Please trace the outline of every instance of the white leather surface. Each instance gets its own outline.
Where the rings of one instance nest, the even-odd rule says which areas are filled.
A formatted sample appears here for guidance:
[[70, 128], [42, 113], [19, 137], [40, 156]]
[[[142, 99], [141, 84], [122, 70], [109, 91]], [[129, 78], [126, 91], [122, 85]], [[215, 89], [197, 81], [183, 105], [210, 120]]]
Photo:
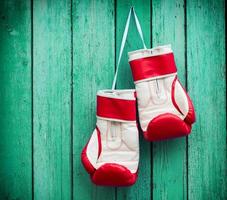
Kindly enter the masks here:
[[120, 99], [131, 100], [135, 100], [135, 98], [134, 94], [135, 90], [134, 89], [130, 89], [128, 90], [100, 90], [97, 92], [97, 96], [110, 97], [108, 98]]
[[87, 146], [87, 150], [86, 153], [89, 160], [92, 165], [95, 166], [96, 164], [97, 159], [98, 155], [98, 140], [96, 128], [93, 132], [91, 137]]
[[149, 49], [142, 49], [130, 52], [128, 52], [129, 62], [133, 60], [143, 58], [150, 57], [154, 56], [161, 55], [169, 53], [172, 53], [171, 45], [165, 45], [163, 46], [159, 46]]
[[[88, 144], [86, 153], [89, 160], [93, 166], [97, 169], [104, 164], [109, 163], [113, 163], [122, 165], [129, 169], [132, 173], [136, 172], [138, 168], [139, 156], [139, 138], [137, 126], [135, 121], [116, 120], [112, 121], [108, 119], [97, 117], [97, 124], [96, 124], [100, 131], [101, 136], [101, 140], [102, 150], [100, 155], [98, 159], [99, 146], [98, 145], [98, 139], [96, 130], [94, 131]], [[113, 98], [132, 100], [136, 100], [134, 94], [135, 90], [100, 90], [96, 95]]]
[[171, 97], [172, 84], [175, 77], [173, 74], [172, 76], [161, 78], [154, 79], [147, 81], [136, 83], [136, 88], [138, 105], [139, 117], [142, 130], [146, 131], [148, 125], [151, 120], [161, 114], [168, 113], [174, 114], [183, 119], [185, 118], [188, 112], [189, 106], [188, 108], [188, 103], [186, 95], [180, 84], [176, 81], [175, 94], [174, 92], [176, 102], [181, 111], [184, 115], [181, 114], [174, 106]]
[[[137, 127], [135, 122], [114, 122], [101, 119], [97, 119], [97, 126], [101, 133], [101, 138], [102, 150], [98, 160], [97, 159], [97, 146], [98, 142], [97, 137], [95, 143], [91, 139], [89, 145], [94, 147], [87, 148], [87, 152], [88, 158], [96, 169], [97, 169], [101, 166], [106, 163], [113, 163], [120, 164], [124, 166], [129, 169], [132, 173], [136, 172], [138, 168], [139, 154], [139, 139]], [[95, 130], [92, 134], [96, 134]], [[92, 136], [92, 138], [96, 138]]]
[[187, 115], [189, 110], [188, 101], [187, 97], [184, 90], [178, 80], [177, 79], [175, 86], [175, 90], [174, 97], [175, 95], [175, 100], [181, 111], [184, 115], [185, 118], [186, 116]]

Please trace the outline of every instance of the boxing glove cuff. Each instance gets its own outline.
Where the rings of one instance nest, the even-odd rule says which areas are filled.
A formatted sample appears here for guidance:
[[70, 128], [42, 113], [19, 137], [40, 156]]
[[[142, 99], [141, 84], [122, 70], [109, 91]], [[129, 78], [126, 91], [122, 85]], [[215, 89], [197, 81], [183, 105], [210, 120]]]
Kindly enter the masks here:
[[125, 90], [123, 94], [120, 90], [102, 90], [97, 93], [97, 117], [102, 119], [114, 121], [136, 121], [136, 107], [135, 90]]
[[167, 46], [161, 46], [151, 49], [144, 49], [131, 52], [129, 52], [129, 62], [131, 67], [133, 78], [135, 83], [143, 81], [150, 80], [154, 78], [162, 78], [177, 73], [177, 69], [175, 63], [174, 56], [170, 45], [165, 45]]

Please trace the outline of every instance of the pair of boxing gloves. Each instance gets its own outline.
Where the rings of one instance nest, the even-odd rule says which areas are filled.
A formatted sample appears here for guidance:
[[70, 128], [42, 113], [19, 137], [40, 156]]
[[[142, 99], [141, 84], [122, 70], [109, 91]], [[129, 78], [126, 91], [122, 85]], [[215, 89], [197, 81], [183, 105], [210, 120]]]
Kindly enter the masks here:
[[82, 162], [86, 170], [90, 175], [92, 182], [97, 185], [114, 186], [130, 186], [136, 182], [138, 172], [139, 156], [139, 144], [138, 127], [141, 127], [145, 139], [149, 141], [159, 141], [179, 137], [186, 136], [190, 133], [192, 125], [195, 121], [195, 114], [192, 102], [187, 93], [180, 83], [177, 76], [177, 69], [174, 58], [174, 55], [170, 45], [166, 45], [153, 48], [134, 51], [129, 53], [129, 61], [135, 85], [135, 90], [102, 90], [97, 92], [97, 124], [95, 129], [88, 142], [84, 148], [81, 155]]

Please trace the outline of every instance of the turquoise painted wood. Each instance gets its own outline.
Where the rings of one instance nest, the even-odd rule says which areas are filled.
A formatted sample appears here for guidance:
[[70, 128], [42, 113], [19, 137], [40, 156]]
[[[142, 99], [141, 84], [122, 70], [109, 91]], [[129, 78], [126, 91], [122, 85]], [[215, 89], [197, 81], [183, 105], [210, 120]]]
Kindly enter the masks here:
[[[186, 175], [187, 171], [186, 162], [186, 138], [181, 138], [162, 142], [153, 143], [153, 195], [154, 199], [166, 200], [179, 199], [187, 199], [187, 193], [186, 189], [187, 185]], [[185, 85], [187, 76], [186, 78], [185, 41], [185, 32], [184, 25], [185, 19], [184, 4], [184, 0], [176, 0], [172, 1], [166, 0], [153, 0], [152, 9], [152, 46], [162, 45], [167, 44], [171, 44], [174, 51], [176, 64], [178, 69], [178, 75], [180, 80], [183, 85]]]
[[115, 188], [96, 187], [91, 183], [89, 175], [86, 172], [81, 163], [81, 151], [88, 141], [96, 125], [96, 92], [100, 89], [110, 89], [112, 83], [114, 72], [115, 47], [114, 43], [115, 39], [114, 22], [114, 4], [113, 0], [101, 1], [102, 0], [94, 1], [75, 0], [72, 5], [73, 19], [72, 17], [73, 31], [73, 79], [73, 130], [73, 198], [80, 200], [91, 199], [98, 200], [115, 199]]
[[[56, 200], [60, 199], [89, 200], [150, 200], [223, 200], [227, 199], [226, 97], [226, 87], [225, 4], [224, 0], [211, 1], [199, 0], [120, 0], [116, 1], [110, 0], [65, 0], [61, 1], [47, 0], [1, 0], [0, 5], [0, 199], [21, 200]], [[96, 120], [96, 90], [111, 88], [122, 35], [129, 8], [134, 5], [143, 29], [146, 43], [148, 47], [171, 43], [174, 51], [180, 80], [189, 93], [194, 103], [197, 115], [197, 121], [193, 128], [190, 137], [155, 143], [148, 143], [140, 134], [140, 158], [139, 177], [137, 182], [134, 186], [126, 188], [100, 187], [93, 185], [90, 181], [89, 176], [81, 165], [80, 156], [81, 150], [88, 140], [95, 126]], [[130, 26], [130, 30], [119, 72], [117, 83], [117, 88], [134, 88], [130, 68], [127, 61], [127, 52], [138, 49], [143, 47], [133, 22]]]
[[197, 122], [194, 128], [193, 134], [189, 137], [188, 144], [188, 193], [189, 199], [227, 199], [227, 167], [226, 144], [226, 58], [225, 35], [225, 24], [224, 20], [225, 10], [225, 2], [220, 0], [216, 1], [204, 1], [191, 1], [187, 2], [187, 46], [188, 68], [188, 85], [189, 93], [194, 101], [195, 106], [197, 113]]
[[42, 2], [35, 0], [33, 4], [33, 90], [33, 159], [34, 199], [70, 199], [72, 194], [71, 191], [71, 178], [72, 174], [71, 163], [71, 132], [70, 128], [71, 110], [71, 70], [72, 66], [71, 61], [71, 13], [70, 11], [71, 5], [70, 1], [59, 1], [58, 5], [55, 0], [43, 0]]
[[32, 199], [32, 114], [32, 97], [31, 54], [31, 3], [28, 1], [20, 0], [16, 1], [6, 0], [2, 0], [0, 3], [0, 86], [0, 167], [0, 199]]
[[[127, 188], [118, 188], [117, 193], [117, 199], [122, 200], [146, 199], [150, 199], [151, 195], [151, 158], [151, 147], [150, 143], [143, 140], [142, 134], [140, 134], [140, 157], [139, 176], [138, 180], [134, 186]], [[142, 27], [144, 32], [144, 38], [146, 43], [149, 48], [150, 44], [150, 27], [151, 23], [150, 8], [150, 1], [146, 0], [142, 4], [140, 0], [135, 0], [131, 1], [117, 1], [116, 6], [116, 45], [117, 57], [118, 55], [121, 41], [124, 29], [130, 6], [133, 5], [135, 6], [137, 15], [141, 22]], [[128, 59], [127, 52], [143, 48], [143, 45], [140, 39], [136, 29], [134, 20], [132, 17], [129, 29], [128, 38], [119, 70], [117, 84], [117, 88], [134, 88], [134, 84], [132, 78], [131, 71], [128, 63]]]

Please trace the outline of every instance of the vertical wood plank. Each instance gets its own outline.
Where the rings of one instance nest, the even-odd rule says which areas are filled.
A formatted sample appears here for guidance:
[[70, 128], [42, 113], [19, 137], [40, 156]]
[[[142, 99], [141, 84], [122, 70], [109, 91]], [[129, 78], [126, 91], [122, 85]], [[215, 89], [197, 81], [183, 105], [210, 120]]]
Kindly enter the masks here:
[[[138, 179], [135, 185], [131, 187], [125, 188], [118, 188], [117, 193], [117, 199], [122, 200], [126, 200], [127, 199], [131, 200], [136, 199], [151, 199], [151, 155], [150, 151], [151, 151], [150, 143], [145, 141], [141, 132], [140, 137], [140, 155], [139, 172]], [[142, 27], [146, 44], [149, 48], [150, 44], [150, 28], [151, 24], [150, 7], [150, 0], [145, 0], [142, 2], [139, 0], [129, 0], [125, 1], [117, 1], [116, 4], [116, 51], [118, 56], [126, 21], [130, 7], [134, 6]], [[128, 57], [127, 52], [131, 51], [144, 48], [138, 34], [133, 17], [132, 17], [127, 41], [122, 58], [121, 64], [119, 68], [119, 71], [117, 83], [117, 88], [125, 89], [134, 88], [133, 80], [130, 68], [128, 61]]]
[[[186, 139], [184, 138], [177, 139], [160, 142], [153, 143], [153, 199], [158, 200], [187, 199], [186, 190]], [[177, 65], [179, 78], [183, 85], [185, 84], [185, 50], [184, 13], [184, 0], [160, 0], [152, 0], [152, 45], [154, 46], [167, 44], [171, 44], [174, 52], [176, 64]]]
[[10, 0], [0, 1], [0, 81], [0, 142], [0, 199], [32, 199], [32, 135], [31, 104], [31, 22], [30, 2], [21, 0], [16, 1]]
[[34, 0], [33, 6], [33, 10], [34, 66], [33, 100], [34, 104], [34, 199], [70, 199], [71, 193], [71, 188], [70, 139], [70, 104], [71, 64], [71, 34], [70, 30], [71, 24], [71, 15], [70, 11], [71, 5], [69, 0], [63, 1], [45, 0]]
[[199, 199], [227, 199], [227, 173], [226, 168], [227, 164], [226, 147], [226, 84], [225, 35], [225, 23], [224, 19], [225, 11], [225, 2], [222, 0], [213, 1], [197, 0], [187, 1], [187, 36], [188, 77], [188, 83], [189, 93], [194, 101], [197, 115], [197, 120], [192, 134], [189, 138], [188, 161], [188, 195], [190, 200]]
[[73, 117], [73, 163], [74, 167], [73, 188], [74, 199], [82, 200], [89, 199], [97, 200], [108, 199], [115, 199], [115, 192], [114, 188], [109, 187], [98, 187], [92, 184], [89, 176], [81, 164], [81, 151], [88, 141], [95, 127], [96, 119], [96, 92], [100, 89], [110, 89], [114, 73], [114, 2], [111, 0], [106, 1], [74, 0], [73, 5], [73, 67], [73, 98], [74, 102]]

